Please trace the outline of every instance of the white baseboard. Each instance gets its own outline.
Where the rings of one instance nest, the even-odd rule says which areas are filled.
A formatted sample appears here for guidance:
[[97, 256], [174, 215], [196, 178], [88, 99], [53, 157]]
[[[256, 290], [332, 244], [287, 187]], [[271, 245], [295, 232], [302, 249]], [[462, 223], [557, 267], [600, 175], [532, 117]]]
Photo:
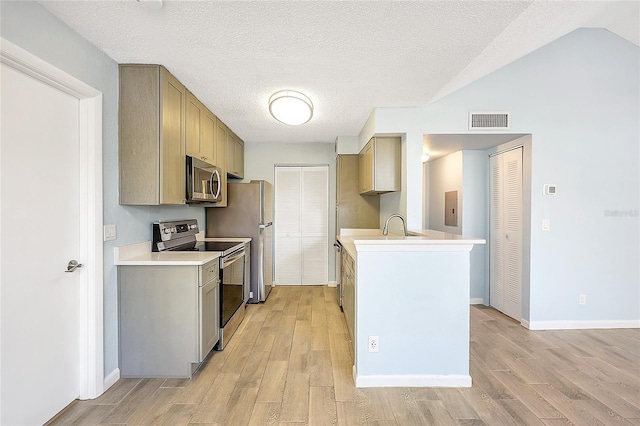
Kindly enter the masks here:
[[602, 320], [566, 321], [532, 321], [525, 324], [524, 320], [522, 320], [522, 325], [531, 330], [560, 330], [583, 329], [606, 329], [629, 328], [640, 328], [640, 320]]
[[472, 387], [472, 379], [470, 375], [371, 375], [367, 376], [361, 375], [355, 377], [355, 386], [359, 388], [374, 387]]
[[530, 322], [528, 320], [522, 319], [520, 321], [522, 326], [528, 329], [532, 329], [530, 327]]
[[103, 385], [103, 392], [105, 391], [115, 384], [120, 378], [120, 373], [119, 368], [116, 368], [109, 374], [104, 378]]
[[470, 304], [473, 305], [484, 304], [484, 302], [483, 298], [471, 298], [470, 300]]
[[329, 287], [337, 287], [337, 282], [335, 281], [329, 281], [327, 285]]

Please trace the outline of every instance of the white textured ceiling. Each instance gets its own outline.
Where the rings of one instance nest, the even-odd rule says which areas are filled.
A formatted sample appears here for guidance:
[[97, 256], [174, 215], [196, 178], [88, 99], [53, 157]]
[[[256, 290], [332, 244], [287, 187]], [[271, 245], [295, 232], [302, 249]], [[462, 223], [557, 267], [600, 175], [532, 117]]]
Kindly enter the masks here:
[[[521, 1], [278, 1], [188, 1], [166, 0], [160, 9], [134, 0], [120, 1], [40, 1], [52, 13], [119, 63], [162, 63], [207, 106], [247, 142], [333, 142], [338, 135], [357, 135], [374, 107], [423, 106], [580, 27], [604, 27], [639, 45], [639, 2]], [[267, 101], [272, 92], [286, 88], [302, 91], [312, 99], [315, 107], [314, 117], [309, 123], [294, 127], [283, 125], [269, 115]]]

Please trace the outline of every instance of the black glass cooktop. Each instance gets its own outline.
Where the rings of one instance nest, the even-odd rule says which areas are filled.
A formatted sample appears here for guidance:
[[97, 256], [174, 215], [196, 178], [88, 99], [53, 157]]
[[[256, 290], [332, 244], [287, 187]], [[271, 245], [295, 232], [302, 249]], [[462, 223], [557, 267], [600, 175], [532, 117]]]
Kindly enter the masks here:
[[226, 251], [243, 244], [238, 242], [204, 242], [204, 244], [200, 243], [196, 246], [199, 251]]

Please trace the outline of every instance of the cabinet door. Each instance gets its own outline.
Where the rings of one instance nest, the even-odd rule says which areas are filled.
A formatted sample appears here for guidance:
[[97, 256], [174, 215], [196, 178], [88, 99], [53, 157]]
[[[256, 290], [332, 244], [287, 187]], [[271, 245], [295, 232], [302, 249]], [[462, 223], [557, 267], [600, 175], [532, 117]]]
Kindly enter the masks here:
[[215, 135], [216, 157], [217, 165], [221, 170], [221, 175], [220, 177], [223, 190], [222, 194], [222, 198], [220, 202], [216, 204], [216, 207], [227, 207], [227, 194], [226, 190], [227, 186], [227, 179], [226, 150], [227, 128], [223, 122], [216, 117], [215, 120]]
[[186, 134], [185, 132], [186, 154], [199, 159], [204, 160], [201, 150], [201, 124], [203, 112], [201, 104], [190, 91], [186, 91], [186, 98], [185, 125]]
[[237, 173], [236, 168], [235, 157], [235, 144], [234, 135], [229, 128], [226, 135], [226, 157], [227, 173], [234, 175], [238, 174]]
[[201, 153], [207, 163], [218, 166], [217, 161], [215, 141], [216, 123], [216, 118], [205, 106], [201, 122]]
[[360, 193], [366, 193], [374, 190], [373, 184], [374, 182], [374, 149], [373, 140], [371, 140], [363, 149], [359, 155], [359, 173]]
[[235, 135], [235, 153], [234, 158], [236, 175], [239, 179], [244, 177], [244, 142]]
[[160, 204], [185, 204], [185, 178], [185, 118], [186, 88], [165, 69], [161, 67], [161, 103], [160, 116], [161, 124], [160, 147], [161, 151], [160, 160]]
[[200, 324], [202, 328], [200, 331], [199, 361], [203, 361], [206, 356], [212, 349], [219, 339], [219, 280], [215, 278], [201, 288], [200, 299]]

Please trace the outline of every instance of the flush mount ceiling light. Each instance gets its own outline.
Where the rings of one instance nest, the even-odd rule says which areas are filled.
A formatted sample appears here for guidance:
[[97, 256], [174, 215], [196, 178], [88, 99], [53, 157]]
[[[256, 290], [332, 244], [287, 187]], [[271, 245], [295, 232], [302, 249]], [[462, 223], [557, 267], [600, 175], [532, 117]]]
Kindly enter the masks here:
[[313, 117], [313, 105], [310, 99], [305, 95], [297, 91], [291, 90], [281, 90], [273, 94], [269, 100], [269, 110], [272, 116], [277, 120], [285, 124], [292, 125], [299, 125], [307, 122]]

